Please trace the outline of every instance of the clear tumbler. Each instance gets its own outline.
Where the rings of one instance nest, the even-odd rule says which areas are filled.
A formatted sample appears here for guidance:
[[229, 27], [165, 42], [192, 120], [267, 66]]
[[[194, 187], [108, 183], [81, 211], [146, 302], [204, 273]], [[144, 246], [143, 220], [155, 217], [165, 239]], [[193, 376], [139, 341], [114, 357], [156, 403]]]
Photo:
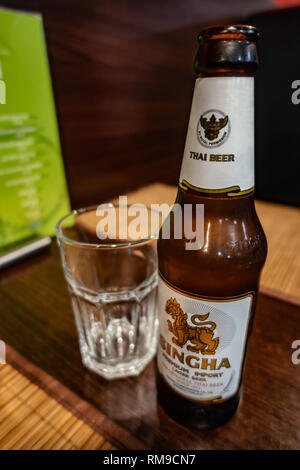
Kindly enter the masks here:
[[[157, 257], [156, 244], [157, 232], [150, 233], [152, 210], [144, 207], [143, 217], [147, 219], [146, 225], [142, 223], [143, 231], [139, 230], [142, 221], [134, 220], [134, 216], [128, 214], [128, 209], [108, 203], [99, 212], [99, 207], [92, 207], [71, 212], [60, 220], [55, 228], [61, 255], [64, 273], [68, 286], [79, 337], [79, 343], [83, 364], [89, 369], [109, 380], [139, 374], [151, 360], [156, 353], [158, 324], [156, 307], [157, 289]], [[131, 223], [130, 235], [125, 231]]]

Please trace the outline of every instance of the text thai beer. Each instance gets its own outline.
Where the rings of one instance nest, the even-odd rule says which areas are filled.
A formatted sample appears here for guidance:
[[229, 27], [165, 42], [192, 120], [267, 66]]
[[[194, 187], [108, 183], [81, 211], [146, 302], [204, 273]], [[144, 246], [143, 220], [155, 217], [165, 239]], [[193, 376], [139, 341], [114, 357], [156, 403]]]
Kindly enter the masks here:
[[[158, 400], [170, 416], [187, 425], [203, 429], [215, 427], [227, 421], [237, 409], [241, 394], [241, 386], [247, 346], [252, 327], [260, 274], [265, 261], [267, 250], [266, 239], [254, 207], [254, 77], [258, 64], [256, 44], [258, 33], [254, 27], [246, 25], [210, 26], [199, 35], [200, 46], [195, 65], [197, 76], [193, 98], [176, 202], [183, 208], [185, 204], [192, 204], [194, 218], [196, 204], [204, 204], [204, 240], [200, 249], [187, 251], [185, 238], [177, 239], [174, 234], [174, 222], [170, 239], [164, 239], [161, 234], [158, 245], [160, 280], [159, 285], [159, 312], [160, 338], [158, 354]], [[175, 220], [172, 211], [169, 222]]]

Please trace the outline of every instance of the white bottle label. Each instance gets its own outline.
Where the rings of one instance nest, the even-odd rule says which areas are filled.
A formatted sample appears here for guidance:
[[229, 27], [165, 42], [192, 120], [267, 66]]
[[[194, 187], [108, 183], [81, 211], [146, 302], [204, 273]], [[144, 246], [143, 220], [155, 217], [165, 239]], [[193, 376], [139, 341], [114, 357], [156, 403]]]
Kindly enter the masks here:
[[228, 192], [232, 191], [232, 195], [243, 192], [251, 191], [254, 186], [254, 77], [212, 77], [200, 78], [196, 80], [185, 147], [182, 164], [179, 184], [183, 188], [189, 187], [206, 192]]
[[174, 290], [160, 278], [158, 304], [159, 311], [160, 339], [158, 353], [158, 369], [170, 387], [179, 394], [189, 399], [196, 400], [222, 400], [230, 398], [237, 392], [241, 376], [249, 322], [253, 298], [253, 294], [247, 294], [238, 298], [226, 300], [205, 300], [188, 296]]

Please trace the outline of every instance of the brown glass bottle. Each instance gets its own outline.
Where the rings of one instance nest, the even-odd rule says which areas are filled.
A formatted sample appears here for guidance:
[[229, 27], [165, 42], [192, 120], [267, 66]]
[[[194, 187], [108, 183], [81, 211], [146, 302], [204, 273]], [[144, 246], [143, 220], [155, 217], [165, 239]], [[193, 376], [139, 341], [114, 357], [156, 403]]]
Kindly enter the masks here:
[[[253, 162], [253, 91], [251, 78], [255, 74], [258, 64], [256, 48], [257, 30], [253, 27], [245, 25], [209, 27], [199, 35], [200, 46], [195, 65], [198, 78], [223, 78], [198, 83], [200, 92], [195, 91], [183, 163], [176, 202], [183, 208], [185, 204], [191, 204], [193, 209], [193, 223], [195, 228], [195, 208], [197, 204], [204, 204], [204, 243], [200, 250], [186, 250], [186, 239], [176, 239], [174, 235], [174, 213], [170, 214], [168, 222], [172, 226], [170, 239], [164, 239], [161, 233], [158, 245], [160, 280], [159, 306], [160, 338], [157, 381], [159, 403], [171, 417], [184, 424], [202, 429], [210, 429], [225, 422], [235, 413], [240, 400], [246, 352], [253, 322], [260, 273], [265, 261], [267, 250], [266, 239], [254, 207]], [[244, 106], [249, 107], [249, 120]], [[233, 94], [228, 99], [221, 94]], [[237, 77], [249, 77], [242, 80]]]

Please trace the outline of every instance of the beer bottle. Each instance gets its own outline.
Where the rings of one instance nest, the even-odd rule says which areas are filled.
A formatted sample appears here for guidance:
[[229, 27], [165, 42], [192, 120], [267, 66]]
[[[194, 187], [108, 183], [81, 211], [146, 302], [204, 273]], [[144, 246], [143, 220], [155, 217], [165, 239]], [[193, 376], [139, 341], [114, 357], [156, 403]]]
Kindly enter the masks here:
[[195, 62], [196, 80], [177, 194], [176, 203], [183, 209], [191, 204], [193, 228], [195, 224], [195, 207], [204, 204], [204, 242], [199, 249], [187, 249], [187, 238], [175, 236], [175, 211], [171, 211], [167, 222], [172, 226], [169, 238], [163, 236], [161, 231], [158, 243], [159, 267], [159, 321], [160, 337], [158, 353], [158, 370], [157, 379], [158, 401], [169, 415], [181, 423], [202, 429], [210, 429], [225, 422], [236, 412], [241, 396], [241, 385], [247, 347], [252, 327], [260, 275], [267, 253], [266, 239], [254, 207], [254, 77], [258, 64], [256, 44], [258, 33], [255, 27], [246, 25], [209, 26], [198, 37], [200, 46]]

